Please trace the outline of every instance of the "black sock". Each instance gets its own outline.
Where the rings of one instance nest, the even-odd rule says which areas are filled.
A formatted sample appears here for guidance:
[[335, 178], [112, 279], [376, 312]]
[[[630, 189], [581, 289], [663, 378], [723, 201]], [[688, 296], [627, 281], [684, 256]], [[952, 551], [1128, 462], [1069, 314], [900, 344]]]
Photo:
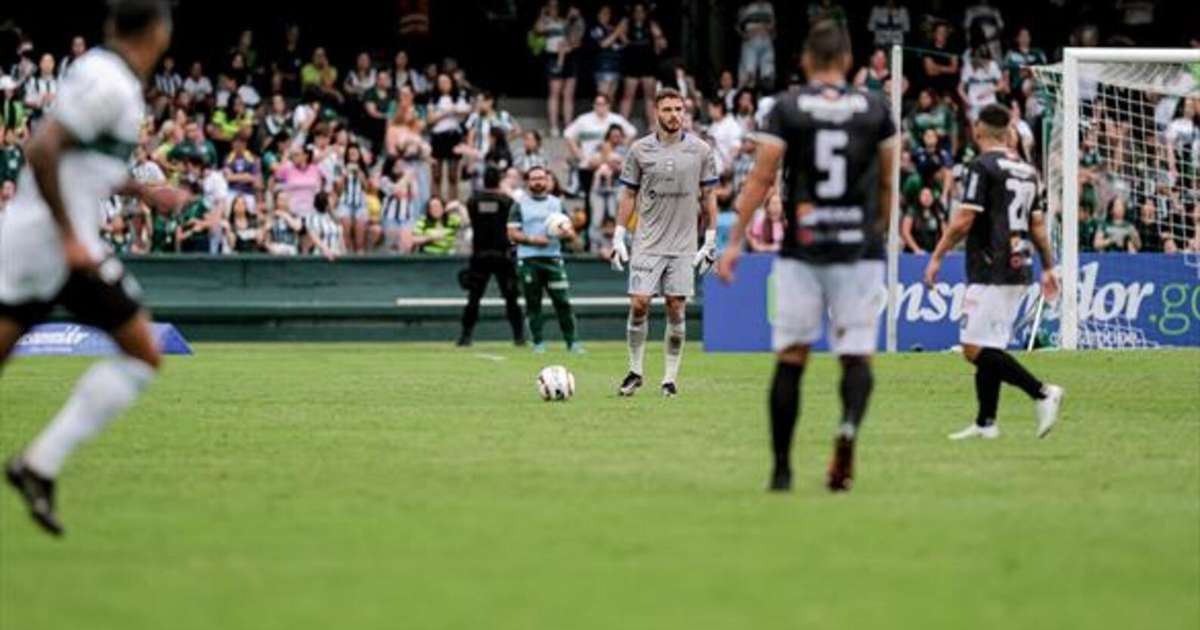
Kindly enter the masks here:
[[989, 426], [994, 423], [997, 413], [1001, 381], [987, 365], [978, 365], [975, 375], [975, 388], [978, 404], [978, 414], [976, 420], [976, 424], [981, 427]]
[[776, 470], [790, 470], [790, 452], [793, 434], [798, 415], [800, 396], [800, 381], [805, 367], [778, 362], [776, 368], [770, 394], [770, 406], [772, 437]]
[[865, 414], [869, 398], [873, 388], [873, 377], [869, 362], [865, 357], [855, 356], [846, 356], [841, 358], [843, 373], [840, 385], [840, 390], [843, 407], [842, 433], [845, 437], [854, 438]]
[[1017, 360], [1005, 351], [992, 348], [984, 348], [979, 354], [976, 362], [977, 366], [989, 369], [1001, 381], [1020, 388], [1033, 399], [1039, 400], [1043, 398], [1042, 389], [1043, 384], [1023, 367]]

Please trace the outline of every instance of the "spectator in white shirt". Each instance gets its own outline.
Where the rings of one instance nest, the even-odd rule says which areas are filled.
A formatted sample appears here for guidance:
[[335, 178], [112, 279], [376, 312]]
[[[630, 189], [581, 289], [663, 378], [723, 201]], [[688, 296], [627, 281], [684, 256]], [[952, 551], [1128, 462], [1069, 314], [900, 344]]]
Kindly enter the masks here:
[[611, 126], [616, 125], [621, 127], [627, 139], [636, 136], [636, 128], [622, 116], [611, 111], [611, 102], [608, 97], [602, 94], [596, 94], [593, 104], [594, 109], [576, 118], [566, 129], [563, 134], [572, 158], [579, 166], [579, 188], [584, 191], [590, 190], [594, 171], [587, 166], [604, 140]]
[[213, 95], [214, 91], [213, 84], [204, 74], [202, 64], [197, 61], [192, 64], [189, 75], [183, 82], [183, 90], [189, 94], [193, 102], [198, 103], [203, 102]]
[[729, 114], [724, 101], [717, 99], [709, 103], [709, 113], [712, 120], [708, 130], [714, 141], [716, 150], [720, 160], [722, 173], [731, 170], [743, 136], [743, 128], [734, 117]]
[[83, 36], [76, 35], [72, 40], [69, 55], [63, 57], [58, 66], [58, 79], [62, 79], [73, 63], [87, 51], [86, 41]]
[[38, 73], [26, 81], [24, 101], [31, 118], [36, 121], [51, 107], [57, 91], [58, 83], [55, 73], [55, 62], [53, 56], [47, 53], [42, 55], [38, 64]]
[[372, 67], [370, 55], [366, 52], [362, 52], [357, 56], [355, 69], [346, 76], [343, 85], [343, 91], [349, 96], [355, 99], [360, 99], [369, 90], [375, 86], [377, 71]]
[[1007, 81], [999, 65], [992, 56], [990, 46], [981, 45], [968, 55], [963, 66], [958, 90], [962, 102], [966, 105], [968, 117], [972, 123], [976, 120], [979, 112], [982, 108], [998, 101], [998, 94], [1008, 92]]

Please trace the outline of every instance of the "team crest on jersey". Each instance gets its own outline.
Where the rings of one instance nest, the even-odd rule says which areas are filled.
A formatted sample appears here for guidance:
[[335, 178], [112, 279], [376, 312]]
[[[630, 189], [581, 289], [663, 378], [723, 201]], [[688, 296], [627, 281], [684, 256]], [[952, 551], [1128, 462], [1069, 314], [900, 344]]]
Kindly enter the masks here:
[[674, 172], [676, 167], [674, 159], [668, 158], [665, 162], [664, 167], [667, 172]]

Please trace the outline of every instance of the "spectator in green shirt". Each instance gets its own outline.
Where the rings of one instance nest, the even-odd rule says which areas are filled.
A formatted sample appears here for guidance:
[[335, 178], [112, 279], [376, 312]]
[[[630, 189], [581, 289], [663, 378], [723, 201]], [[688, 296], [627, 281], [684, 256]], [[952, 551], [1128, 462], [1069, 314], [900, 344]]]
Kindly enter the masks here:
[[921, 92], [918, 97], [916, 110], [912, 115], [910, 127], [911, 135], [910, 143], [914, 150], [923, 145], [923, 138], [926, 130], [933, 129], [937, 134], [940, 148], [954, 152], [952, 141], [954, 126], [954, 117], [946, 105], [939, 100], [935, 92], [931, 89], [926, 89]]
[[462, 229], [461, 215], [458, 211], [462, 204], [454, 200], [448, 206], [437, 196], [430, 198], [426, 208], [426, 214], [415, 224], [413, 240], [414, 249], [426, 254], [443, 255], [454, 253], [458, 232]]
[[1136, 226], [1126, 220], [1126, 210], [1124, 198], [1118, 197], [1110, 202], [1107, 220], [1103, 224], [1098, 230], [1094, 238], [1094, 246], [1097, 251], [1123, 252], [1136, 253], [1140, 248], [1141, 244]]
[[1005, 69], [1008, 73], [1010, 89], [1019, 92], [1024, 81], [1032, 77], [1031, 66], [1044, 65], [1047, 61], [1045, 53], [1039, 49], [1031, 47], [1031, 36], [1029, 28], [1023, 26], [1018, 29], [1015, 41], [1017, 47], [1007, 52], [1004, 60]]
[[1079, 207], [1079, 226], [1078, 231], [1079, 251], [1084, 252], [1095, 252], [1095, 239], [1101, 223], [1093, 217], [1093, 207], [1089, 204], [1085, 203], [1081, 200]]
[[337, 87], [338, 75], [337, 69], [330, 64], [324, 47], [318, 47], [313, 52], [312, 61], [301, 68], [300, 77], [302, 93], [307, 94], [314, 90], [318, 91], [325, 97], [340, 103], [345, 99]]
[[16, 181], [18, 175], [25, 162], [24, 153], [18, 139], [18, 131], [14, 127], [3, 130], [3, 137], [0, 141], [0, 182], [9, 181]]
[[19, 128], [24, 126], [27, 118], [27, 113], [23, 101], [23, 96], [17, 94], [17, 83], [11, 76], [0, 76], [0, 128]]
[[176, 145], [167, 155], [168, 159], [173, 162], [183, 162], [192, 157], [198, 158], [207, 166], [213, 166], [217, 164], [218, 160], [216, 149], [212, 142], [207, 139], [203, 130], [198, 122], [193, 120], [188, 122], [186, 129], [186, 139], [181, 143]]
[[150, 247], [151, 253], [175, 253], [179, 251], [179, 243], [177, 239], [179, 235], [179, 220], [174, 210], [168, 207], [159, 207], [152, 216], [151, 224]]

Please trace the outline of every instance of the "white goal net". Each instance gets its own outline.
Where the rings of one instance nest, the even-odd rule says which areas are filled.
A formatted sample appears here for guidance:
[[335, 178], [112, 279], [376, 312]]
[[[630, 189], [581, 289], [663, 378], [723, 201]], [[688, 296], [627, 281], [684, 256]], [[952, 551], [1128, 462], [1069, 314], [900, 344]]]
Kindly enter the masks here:
[[1026, 109], [1040, 119], [1041, 155], [1047, 190], [1047, 207], [1063, 275], [1064, 294], [1057, 305], [1043, 309], [1036, 330], [1031, 317], [1022, 336], [1039, 338], [1043, 344], [1068, 348], [1141, 348], [1178, 345], [1200, 345], [1200, 51], [1153, 51], [1130, 49], [1068, 50], [1065, 63], [1035, 68], [1036, 94]]

